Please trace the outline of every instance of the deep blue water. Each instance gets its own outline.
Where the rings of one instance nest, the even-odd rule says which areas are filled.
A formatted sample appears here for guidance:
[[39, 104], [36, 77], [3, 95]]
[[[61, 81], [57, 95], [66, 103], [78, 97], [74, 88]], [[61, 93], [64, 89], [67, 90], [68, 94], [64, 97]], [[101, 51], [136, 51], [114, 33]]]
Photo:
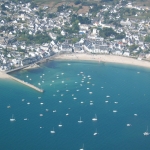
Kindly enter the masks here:
[[[0, 100], [0, 149], [3, 150], [55, 150], [79, 150], [84, 143], [84, 149], [89, 150], [134, 150], [150, 150], [150, 136], [144, 136], [143, 134], [150, 125], [150, 69], [132, 66], [106, 63], [99, 63], [84, 61], [80, 62], [56, 61], [52, 61], [44, 64], [39, 68], [31, 70], [21, 70], [23, 71], [13, 73], [12, 75], [46, 90], [44, 93], [40, 93], [21, 84], [11, 80], [0, 80], [0, 91], [1, 95]], [[10, 122], [13, 113], [16, 120], [15, 122]], [[96, 113], [98, 121], [94, 122], [92, 120]], [[79, 124], [78, 121], [81, 116], [83, 123]], [[56, 134], [51, 134], [50, 132], [54, 128]], [[97, 129], [98, 135], [94, 136], [93, 134]], [[63, 127], [57, 127], [60, 122], [62, 123]], [[93, 101], [93, 105], [90, 105], [90, 101]], [[6, 108], [9, 104], [12, 108]], [[133, 125], [127, 128], [127, 124]], [[112, 112], [117, 109], [116, 113]], [[30, 101], [30, 105], [26, 104]], [[68, 112], [69, 116], [65, 116]], [[118, 101], [118, 104], [113, 103]], [[139, 116], [134, 116], [135, 113]], [[24, 120], [25, 117], [29, 120]], [[45, 103], [42, 105], [39, 103]], [[105, 96], [110, 96], [109, 98]], [[43, 116], [38, 115], [43, 114]]]

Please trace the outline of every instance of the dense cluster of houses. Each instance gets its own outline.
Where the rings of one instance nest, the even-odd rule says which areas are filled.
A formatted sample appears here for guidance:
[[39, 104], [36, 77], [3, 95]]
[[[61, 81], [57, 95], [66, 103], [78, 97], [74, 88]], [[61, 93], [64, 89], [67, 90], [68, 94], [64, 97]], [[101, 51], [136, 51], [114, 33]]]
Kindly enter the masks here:
[[[74, 37], [81, 37], [77, 42], [73, 44], [68, 42], [68, 40], [62, 43], [57, 40], [58, 33], [52, 32], [54, 28], [60, 30], [60, 35], [66, 37], [68, 33], [64, 31], [64, 27], [66, 23], [72, 26], [70, 20], [73, 13], [73, 10], [70, 8], [61, 12], [56, 12], [56, 17], [52, 18], [48, 18], [46, 14], [48, 7], [43, 8], [44, 15], [42, 18], [36, 13], [42, 8], [36, 7], [31, 7], [31, 3], [25, 3], [21, 1], [17, 4], [10, 1], [4, 1], [0, 3], [1, 7], [0, 12], [0, 70], [3, 71], [9, 70], [18, 67], [34, 63], [42, 59], [44, 59], [56, 53], [86, 53], [103, 54], [122, 55], [127, 57], [134, 56], [140, 59], [150, 58], [150, 44], [143, 41], [145, 37], [149, 35], [150, 20], [139, 20], [138, 17], [142, 11], [145, 11], [145, 9], [141, 7], [133, 6], [131, 2], [124, 6], [120, 3], [114, 6], [107, 5], [103, 5], [103, 8], [93, 17], [91, 13], [81, 14], [77, 15], [82, 16], [89, 17], [91, 21], [91, 24], [79, 24], [80, 29], [78, 34], [73, 34]], [[36, 44], [36, 43], [28, 45], [25, 41], [19, 41], [18, 38], [19, 33], [23, 33], [24, 31], [30, 35], [36, 35], [37, 31], [43, 32], [47, 32], [50, 37], [51, 37], [52, 41], [41, 44]], [[106, 39], [100, 36], [98, 28], [105, 28], [111, 28], [117, 33], [124, 33], [125, 37], [122, 39], [116, 39], [114, 35], [112, 35]], [[138, 10], [132, 19], [121, 20], [120, 9], [123, 7]], [[114, 21], [120, 20], [120, 26], [116, 26], [112, 24], [108, 24], [104, 23], [104, 13], [109, 12], [109, 19]], [[135, 49], [130, 49], [131, 45], [136, 45]], [[92, 5], [88, 7], [92, 9]]]

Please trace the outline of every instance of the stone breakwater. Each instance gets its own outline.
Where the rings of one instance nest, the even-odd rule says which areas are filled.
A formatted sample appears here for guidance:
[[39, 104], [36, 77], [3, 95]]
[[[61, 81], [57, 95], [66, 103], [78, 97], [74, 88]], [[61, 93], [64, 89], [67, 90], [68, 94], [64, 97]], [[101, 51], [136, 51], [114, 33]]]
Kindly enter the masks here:
[[37, 87], [29, 83], [25, 82], [24, 81], [19, 79], [7, 74], [8, 75], [10, 79], [12, 79], [16, 81], [29, 87], [37, 91], [42, 93], [43, 91], [44, 93], [44, 90]]

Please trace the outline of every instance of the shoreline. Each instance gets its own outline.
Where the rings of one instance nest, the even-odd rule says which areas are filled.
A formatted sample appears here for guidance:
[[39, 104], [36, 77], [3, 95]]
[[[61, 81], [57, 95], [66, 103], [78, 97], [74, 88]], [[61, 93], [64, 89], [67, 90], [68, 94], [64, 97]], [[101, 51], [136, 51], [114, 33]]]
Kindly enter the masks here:
[[[21, 67], [22, 68], [17, 68], [9, 72], [11, 72], [26, 69], [24, 70], [33, 69], [40, 67], [38, 64], [41, 63], [43, 63], [47, 61], [54, 60], [73, 60], [77, 61], [78, 60], [82, 61], [82, 60], [98, 62], [99, 63], [103, 62], [123, 64], [129, 65], [142, 67], [149, 68], [150, 68], [150, 62], [148, 61], [135, 59], [135, 58], [121, 56], [113, 55], [109, 55], [95, 54], [79, 53], [70, 53], [66, 54], [56, 54], [48, 58], [46, 58], [33, 64]], [[7, 72], [0, 71], [0, 79], [11, 79], [9, 74], [7, 74]]]
[[113, 55], [106, 55], [92, 54], [88, 54], [82, 53], [84, 54], [79, 54], [73, 53], [75, 54], [62, 54], [58, 56], [55, 57], [54, 60], [78, 60], [82, 61], [83, 60], [93, 61], [101, 63], [101, 62], [112, 63], [125, 64], [129, 65], [142, 67], [149, 68], [150, 68], [150, 62], [143, 60], [139, 60], [134, 58], [128, 57], [119, 56]]

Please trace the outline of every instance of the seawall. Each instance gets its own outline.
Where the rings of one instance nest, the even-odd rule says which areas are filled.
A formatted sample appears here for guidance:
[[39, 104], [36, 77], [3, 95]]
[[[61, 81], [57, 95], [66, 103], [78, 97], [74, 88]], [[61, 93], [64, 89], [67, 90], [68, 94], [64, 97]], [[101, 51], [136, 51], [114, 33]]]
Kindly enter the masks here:
[[24, 81], [14, 77], [8, 74], [7, 74], [10, 78], [16, 81], [29, 87], [37, 91], [42, 93], [43, 91], [44, 93], [44, 90], [37, 87], [29, 83], [25, 82]]

